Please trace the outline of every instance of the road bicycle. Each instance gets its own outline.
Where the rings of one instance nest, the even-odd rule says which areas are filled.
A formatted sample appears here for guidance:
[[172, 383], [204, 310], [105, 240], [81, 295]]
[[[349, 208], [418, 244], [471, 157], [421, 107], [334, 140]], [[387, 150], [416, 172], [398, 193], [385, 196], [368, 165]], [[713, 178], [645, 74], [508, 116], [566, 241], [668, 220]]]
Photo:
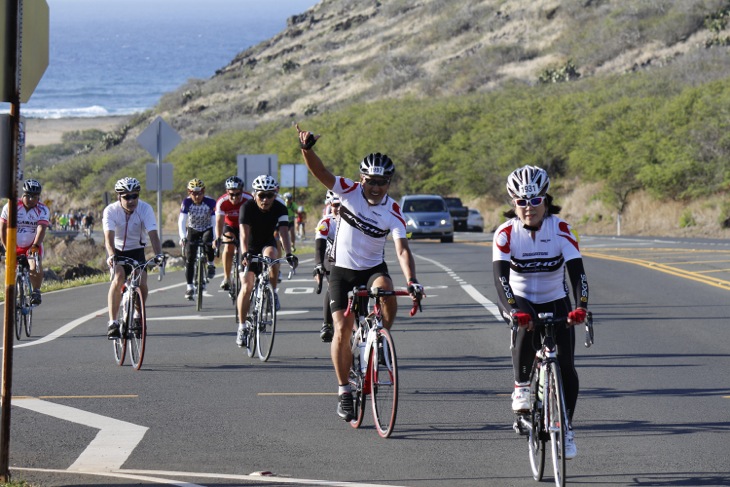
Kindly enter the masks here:
[[[261, 361], [267, 361], [271, 355], [276, 331], [276, 302], [275, 293], [270, 281], [269, 271], [272, 266], [287, 261], [286, 257], [274, 259], [261, 255], [250, 256], [247, 266], [242, 272], [243, 277], [248, 273], [251, 263], [261, 263], [260, 273], [257, 275], [251, 297], [249, 311], [246, 321], [247, 328], [245, 338], [247, 355], [252, 358], [256, 352]], [[290, 265], [289, 279], [291, 279], [294, 267]]]
[[[546, 443], [550, 442], [550, 447], [555, 486], [563, 487], [566, 481], [565, 436], [569, 424], [566, 411], [563, 386], [558, 358], [558, 351], [555, 339], [556, 328], [566, 324], [567, 318], [555, 319], [552, 313], [539, 313], [535, 330], [543, 330], [541, 347], [536, 354], [530, 374], [530, 401], [531, 407], [529, 411], [516, 413], [516, 418], [513, 427], [519, 434], [527, 436], [529, 457], [534, 480], [540, 481], [543, 477], [545, 464]], [[585, 347], [591, 347], [594, 338], [592, 312], [588, 311], [585, 324], [586, 328]], [[511, 348], [514, 348], [518, 324], [511, 323]]]
[[206, 285], [209, 281], [207, 277], [207, 256], [205, 250], [205, 243], [202, 238], [190, 243], [190, 245], [196, 246], [196, 254], [194, 266], [194, 276], [193, 280], [194, 286], [194, 297], [196, 304], [196, 310], [201, 312], [203, 303], [203, 295]]
[[[395, 425], [398, 403], [399, 382], [396, 350], [392, 336], [388, 329], [384, 328], [382, 320], [382, 298], [388, 296], [410, 296], [406, 290], [385, 290], [378, 288], [368, 289], [363, 285], [348, 292], [348, 305], [344, 316], [355, 313], [356, 321], [351, 340], [352, 364], [348, 377], [352, 392], [356, 417], [350, 422], [352, 427], [359, 428], [364, 418], [366, 396], [370, 394], [374, 421], [379, 435], [384, 438], [389, 438]], [[420, 308], [420, 301], [415, 301], [409, 315], [413, 316]], [[368, 307], [370, 299], [373, 299], [372, 310]]]
[[[139, 286], [142, 275], [148, 266], [157, 265], [154, 257], [141, 263], [133, 259], [122, 256], [116, 256], [114, 260], [116, 264], [132, 267], [122, 288], [122, 299], [116, 317], [120, 330], [120, 337], [113, 340], [114, 357], [117, 365], [123, 365], [125, 360], [128, 348], [131, 363], [134, 369], [140, 370], [144, 357], [146, 341], [146, 310], [142, 291]], [[165, 261], [159, 264], [160, 270], [158, 281], [164, 276]]]
[[[15, 331], [16, 339], [20, 340], [24, 328], [26, 337], [30, 337], [32, 328], [32, 316], [34, 305], [31, 304], [32, 286], [30, 278], [30, 267], [27, 255], [17, 255], [16, 276], [15, 317]], [[38, 255], [34, 253], [31, 258], [34, 260], [35, 268], [39, 269], [39, 262]]]

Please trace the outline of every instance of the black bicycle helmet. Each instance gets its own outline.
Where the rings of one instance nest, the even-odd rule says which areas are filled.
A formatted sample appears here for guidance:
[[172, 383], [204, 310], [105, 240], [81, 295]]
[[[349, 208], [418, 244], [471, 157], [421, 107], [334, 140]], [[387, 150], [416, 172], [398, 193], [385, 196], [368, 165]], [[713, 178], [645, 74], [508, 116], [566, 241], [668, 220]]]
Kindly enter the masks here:
[[395, 171], [395, 167], [393, 162], [387, 155], [378, 153], [371, 153], [363, 159], [360, 165], [360, 173], [369, 176], [380, 176], [388, 178], [392, 177]]
[[237, 189], [241, 189], [241, 191], [244, 187], [244, 181], [240, 178], [237, 176], [233, 176], [228, 178], [225, 182], [225, 186], [226, 190]]
[[29, 179], [24, 182], [23, 187], [23, 192], [29, 194], [37, 195], [41, 193], [42, 189], [41, 184], [37, 180], [33, 179]]

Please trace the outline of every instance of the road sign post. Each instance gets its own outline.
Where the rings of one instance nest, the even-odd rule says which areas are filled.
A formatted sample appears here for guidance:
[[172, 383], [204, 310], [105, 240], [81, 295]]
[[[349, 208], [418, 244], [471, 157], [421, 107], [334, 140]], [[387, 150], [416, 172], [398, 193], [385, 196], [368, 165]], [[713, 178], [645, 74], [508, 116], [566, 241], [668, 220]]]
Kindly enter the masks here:
[[[181, 139], [180, 135], [159, 116], [137, 137], [137, 142], [151, 154], [156, 159], [157, 169], [157, 175], [156, 179], [158, 232], [161, 240], [162, 238], [162, 192], [168, 182], [163, 178], [168, 174], [167, 170], [163, 175], [163, 168], [162, 159], [168, 154], [180, 143]], [[169, 187], [173, 183], [169, 180]]]
[[8, 220], [6, 240], [6, 263], [2, 381], [0, 403], [0, 482], [9, 481], [9, 455], [12, 384], [13, 331], [15, 316], [15, 280], [17, 229], [17, 197], [18, 181], [23, 178], [18, 166], [24, 143], [24, 136], [20, 118], [20, 103], [28, 101], [48, 65], [49, 9], [45, 0], [0, 0], [0, 77], [0, 101], [10, 102], [9, 137], [9, 156], [0, 161], [0, 170], [9, 177], [8, 187], [0, 189], [8, 199]]

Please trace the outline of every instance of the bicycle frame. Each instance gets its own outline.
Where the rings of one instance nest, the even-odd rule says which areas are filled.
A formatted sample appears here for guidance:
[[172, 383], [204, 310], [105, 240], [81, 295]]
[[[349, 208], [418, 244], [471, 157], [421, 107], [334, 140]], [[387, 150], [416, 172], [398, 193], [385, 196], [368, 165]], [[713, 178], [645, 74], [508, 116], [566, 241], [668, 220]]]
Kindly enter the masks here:
[[[363, 422], [365, 403], [365, 396], [370, 394], [374, 420], [379, 434], [382, 438], [389, 438], [395, 425], [397, 411], [398, 385], [397, 360], [393, 341], [389, 331], [383, 326], [381, 298], [387, 296], [409, 296], [409, 292], [400, 290], [392, 291], [377, 288], [367, 289], [362, 285], [348, 293], [348, 305], [344, 316], [348, 316], [353, 310], [356, 314], [356, 323], [351, 340], [352, 364], [350, 375], [350, 381], [354, 396], [356, 417], [350, 422], [353, 427], [358, 428]], [[414, 315], [420, 307], [420, 302], [414, 302], [410, 315]], [[372, 310], [368, 310], [368, 299], [374, 299]], [[379, 372], [383, 366], [383, 373]]]
[[[252, 326], [248, 332], [246, 349], [249, 357], [252, 357], [257, 349], [260, 361], [267, 361], [273, 348], [276, 326], [276, 312], [274, 291], [270, 283], [270, 269], [275, 265], [286, 261], [286, 258], [272, 259], [263, 255], [249, 256], [248, 262], [241, 275], [245, 277], [250, 270], [250, 265], [254, 263], [261, 263], [261, 272], [256, 276], [250, 300], [247, 320]], [[291, 278], [294, 268], [290, 266], [289, 279]]]
[[[141, 278], [147, 267], [155, 263], [156, 259], [152, 258], [142, 263], [127, 257], [118, 256], [114, 258], [115, 265], [124, 265], [132, 267], [122, 287], [122, 301], [117, 314], [120, 328], [120, 338], [113, 340], [115, 360], [118, 365], [123, 365], [128, 347], [130, 350], [130, 357], [134, 370], [140, 370], [143, 361], [146, 341], [146, 313], [144, 300], [140, 286]], [[160, 281], [164, 273], [165, 260], [160, 265]], [[138, 315], [138, 323], [135, 323], [135, 310]], [[112, 268], [112, 279], [114, 274]]]
[[[21, 339], [21, 333], [24, 327], [26, 337], [31, 337], [32, 321], [32, 311], [35, 306], [30, 302], [32, 290], [32, 284], [30, 278], [30, 269], [29, 260], [27, 255], [17, 255], [16, 272], [15, 320], [15, 333], [17, 341]], [[39, 257], [37, 253], [33, 253], [31, 259], [34, 261], [35, 269], [39, 269]]]

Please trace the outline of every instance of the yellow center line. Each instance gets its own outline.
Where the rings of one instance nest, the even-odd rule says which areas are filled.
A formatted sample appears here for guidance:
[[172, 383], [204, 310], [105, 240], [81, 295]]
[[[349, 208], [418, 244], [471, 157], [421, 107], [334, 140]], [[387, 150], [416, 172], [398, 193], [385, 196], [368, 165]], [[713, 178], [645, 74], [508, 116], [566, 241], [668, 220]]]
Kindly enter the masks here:
[[583, 255], [596, 258], [635, 264], [644, 267], [662, 272], [679, 277], [710, 285], [721, 289], [730, 290], [730, 281], [720, 279], [708, 280], [707, 277], [697, 273], [674, 268], [667, 265], [649, 261], [607, 255], [591, 252], [583, 252]]

